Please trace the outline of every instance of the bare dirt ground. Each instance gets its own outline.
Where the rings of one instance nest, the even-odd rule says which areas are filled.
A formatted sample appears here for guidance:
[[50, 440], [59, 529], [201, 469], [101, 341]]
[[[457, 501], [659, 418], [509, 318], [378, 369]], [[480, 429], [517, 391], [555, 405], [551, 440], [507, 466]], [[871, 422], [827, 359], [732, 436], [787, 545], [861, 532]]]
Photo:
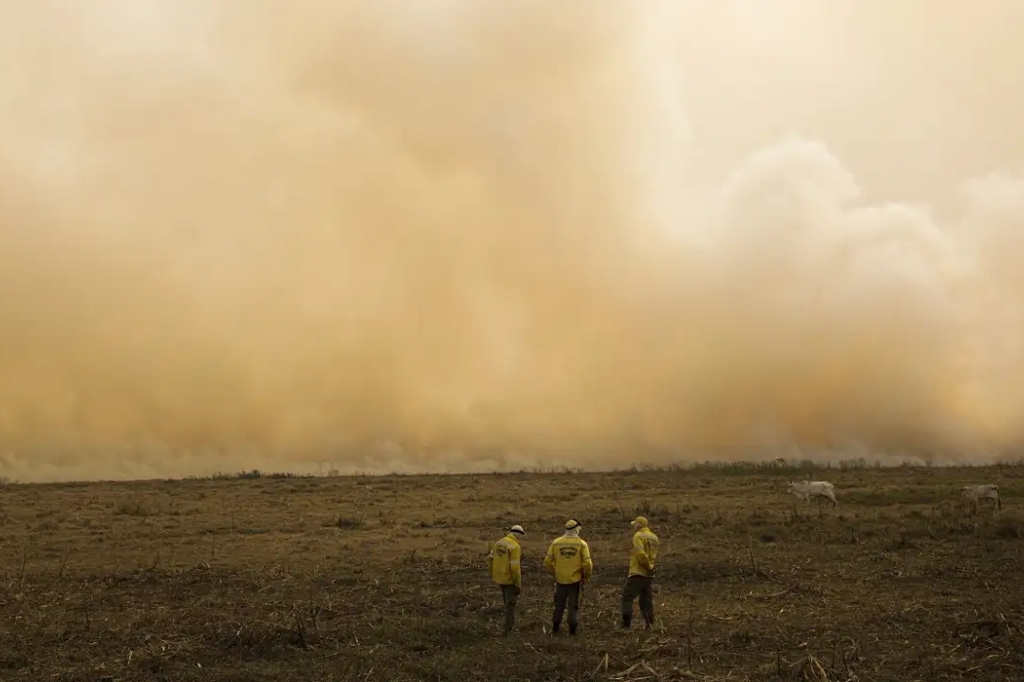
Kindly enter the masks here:
[[[0, 500], [0, 680], [226, 680], [761, 680], [872, 681], [1024, 679], [1024, 467], [809, 470], [731, 466], [618, 473], [356, 478], [240, 478], [154, 482], [3, 486]], [[549, 636], [552, 585], [539, 562], [568, 516], [579, 519], [594, 554], [596, 575], [584, 593], [579, 637]], [[628, 560], [629, 520], [639, 511], [648, 515], [663, 544], [655, 597], [659, 623], [651, 633], [617, 630], [619, 598]], [[500, 596], [485, 570], [487, 548], [511, 522], [524, 524], [524, 591], [514, 636], [499, 638]], [[786, 481], [825, 477], [836, 484], [839, 508], [819, 511], [814, 503], [795, 511]], [[996, 481], [1003, 497], [1003, 510], [972, 515], [955, 509], [960, 484]]]

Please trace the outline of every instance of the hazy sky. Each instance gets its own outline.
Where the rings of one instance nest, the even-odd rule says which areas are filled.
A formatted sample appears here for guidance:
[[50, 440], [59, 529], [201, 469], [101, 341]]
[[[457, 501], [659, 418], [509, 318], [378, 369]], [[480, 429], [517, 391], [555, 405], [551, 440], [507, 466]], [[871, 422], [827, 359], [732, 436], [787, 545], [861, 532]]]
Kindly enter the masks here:
[[334, 2], [286, 0], [41, 0], [0, 5], [0, 475], [26, 480], [175, 476], [250, 468], [308, 470], [323, 461], [344, 470], [467, 470], [809, 454], [984, 459], [1024, 445], [1024, 106], [1024, 4], [1017, 0], [700, 1], [464, 0]]

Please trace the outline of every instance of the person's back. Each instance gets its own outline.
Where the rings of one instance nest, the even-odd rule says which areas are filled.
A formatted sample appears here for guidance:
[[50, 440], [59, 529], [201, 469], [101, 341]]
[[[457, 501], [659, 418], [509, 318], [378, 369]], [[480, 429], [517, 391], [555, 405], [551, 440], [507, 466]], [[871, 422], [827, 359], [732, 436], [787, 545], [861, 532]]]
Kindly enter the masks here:
[[508, 534], [494, 543], [489, 557], [491, 565], [491, 572], [493, 581], [500, 585], [521, 585], [521, 548], [513, 532], [509, 532]]
[[521, 593], [522, 574], [521, 569], [521, 548], [517, 538], [527, 535], [521, 525], [513, 525], [505, 536], [494, 543], [488, 556], [488, 560], [491, 576], [494, 582], [500, 586], [505, 612], [503, 634], [508, 635], [514, 626], [518, 597]]
[[630, 524], [634, 531], [629, 563], [629, 571], [622, 595], [622, 626], [627, 629], [631, 626], [633, 601], [639, 599], [639, 607], [648, 629], [654, 624], [653, 576], [655, 572], [659, 541], [657, 536], [649, 528], [647, 518], [639, 516]]
[[659, 547], [659, 539], [647, 525], [644, 518], [644, 525], [634, 533], [630, 560], [629, 575], [638, 575], [646, 577], [652, 577]]
[[564, 535], [555, 539], [550, 546], [548, 556], [551, 557], [550, 565], [553, 569], [554, 577], [557, 583], [567, 585], [589, 580], [592, 574], [593, 565], [588, 542], [577, 536]]
[[571, 518], [565, 525], [565, 534], [551, 542], [544, 560], [544, 566], [555, 578], [554, 610], [552, 621], [552, 632], [557, 633], [560, 627], [562, 616], [567, 605], [570, 634], [575, 635], [577, 630], [579, 601], [582, 585], [592, 577], [593, 561], [588, 543], [579, 537], [580, 524]]

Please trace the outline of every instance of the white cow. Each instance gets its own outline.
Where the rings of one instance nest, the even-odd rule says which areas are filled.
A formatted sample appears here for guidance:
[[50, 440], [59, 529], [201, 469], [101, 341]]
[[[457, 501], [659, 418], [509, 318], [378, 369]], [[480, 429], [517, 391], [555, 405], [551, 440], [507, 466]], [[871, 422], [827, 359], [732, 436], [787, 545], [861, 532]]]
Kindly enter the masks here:
[[788, 491], [796, 496], [801, 500], [809, 503], [811, 497], [823, 497], [830, 501], [833, 507], [838, 505], [834, 492], [834, 487], [832, 483], [825, 481], [806, 481], [790, 482], [788, 486]]
[[998, 494], [998, 485], [994, 484], [982, 484], [978, 485], [970, 485], [961, 487], [961, 501], [968, 501], [975, 512], [979, 507], [979, 501], [984, 498], [993, 499], [995, 507], [1001, 508], [1001, 501]]

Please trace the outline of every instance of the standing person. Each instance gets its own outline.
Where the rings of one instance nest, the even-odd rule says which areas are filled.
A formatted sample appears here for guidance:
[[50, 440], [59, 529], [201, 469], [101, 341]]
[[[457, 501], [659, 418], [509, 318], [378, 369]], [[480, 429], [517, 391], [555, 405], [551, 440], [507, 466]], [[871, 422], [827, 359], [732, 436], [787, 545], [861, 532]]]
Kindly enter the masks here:
[[583, 585], [592, 577], [593, 563], [588, 543], [578, 536], [582, 526], [576, 521], [571, 519], [566, 522], [564, 534], [552, 541], [544, 560], [544, 567], [555, 577], [554, 609], [552, 623], [552, 634], [558, 634], [565, 609], [568, 604], [568, 619], [570, 635], [577, 635], [579, 602]]
[[622, 594], [622, 628], [627, 629], [631, 627], [633, 603], [638, 597], [641, 614], [644, 618], [646, 629], [650, 629], [654, 623], [653, 580], [659, 542], [658, 537], [650, 530], [647, 519], [639, 515], [631, 524], [630, 528], [634, 530], [628, 576]]
[[504, 611], [503, 635], [508, 635], [514, 628], [517, 603], [518, 598], [521, 593], [522, 576], [521, 571], [521, 548], [517, 539], [526, 535], [522, 526], [517, 524], [509, 528], [506, 535], [494, 543], [488, 557], [488, 564], [492, 578], [500, 587], [503, 599]]

